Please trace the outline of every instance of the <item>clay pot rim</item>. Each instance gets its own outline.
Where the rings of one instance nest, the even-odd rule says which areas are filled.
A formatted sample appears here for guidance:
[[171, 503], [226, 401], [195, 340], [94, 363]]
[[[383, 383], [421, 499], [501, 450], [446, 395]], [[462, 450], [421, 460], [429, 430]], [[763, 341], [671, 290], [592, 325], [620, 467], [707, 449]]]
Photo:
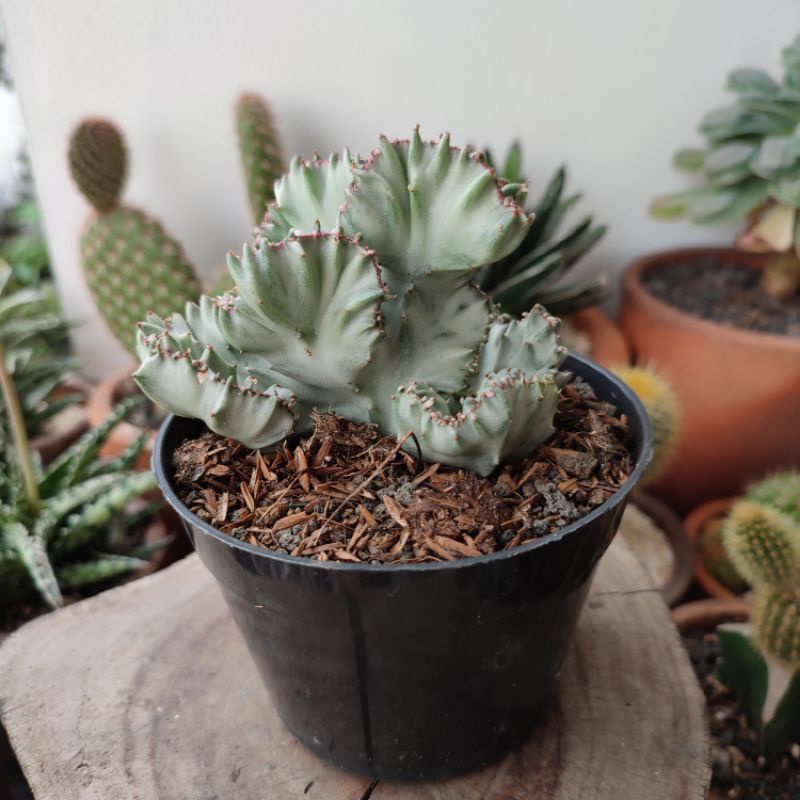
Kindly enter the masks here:
[[680, 518], [667, 504], [645, 491], [638, 489], [632, 493], [630, 502], [647, 515], [666, 536], [675, 559], [672, 573], [661, 589], [664, 602], [670, 607], [675, 607], [688, 590], [693, 576], [694, 554], [691, 540]]
[[671, 267], [678, 261], [689, 261], [704, 258], [715, 258], [720, 260], [723, 268], [732, 262], [756, 270], [761, 270], [767, 257], [765, 254], [748, 252], [733, 248], [711, 247], [695, 247], [661, 251], [644, 256], [631, 263], [625, 271], [622, 280], [622, 288], [651, 316], [666, 318], [676, 325], [695, 330], [698, 336], [712, 335], [755, 347], [800, 354], [800, 338], [778, 334], [750, 331], [730, 325], [703, 319], [678, 309], [658, 299], [645, 288], [643, 280], [646, 273]]
[[704, 526], [713, 518], [729, 510], [732, 505], [740, 498], [737, 497], [711, 499], [695, 507], [684, 519], [684, 526], [694, 546], [694, 576], [697, 581], [714, 599], [727, 600], [741, 599], [741, 598], [715, 578], [706, 568], [699, 554], [698, 545]]
[[716, 627], [723, 622], [730, 621], [748, 621], [750, 616], [749, 606], [744, 599], [735, 597], [731, 599], [713, 598], [708, 598], [683, 604], [671, 610], [673, 621], [680, 632], [687, 632], [691, 630], [707, 630]]

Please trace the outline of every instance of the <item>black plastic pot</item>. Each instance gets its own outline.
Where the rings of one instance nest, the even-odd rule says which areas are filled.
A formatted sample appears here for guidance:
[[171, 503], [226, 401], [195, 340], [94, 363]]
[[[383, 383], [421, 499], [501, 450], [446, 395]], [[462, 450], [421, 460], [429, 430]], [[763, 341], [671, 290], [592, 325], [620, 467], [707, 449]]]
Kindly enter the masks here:
[[486, 556], [441, 563], [389, 566], [322, 562], [270, 552], [223, 535], [190, 513], [174, 493], [171, 481], [171, 455], [178, 444], [201, 433], [202, 423], [170, 416], [162, 426], [154, 451], [154, 469], [166, 497], [182, 517], [201, 560], [217, 579], [279, 714], [290, 730], [315, 753], [343, 768], [381, 778], [416, 779], [448, 776], [480, 767], [512, 750], [530, 735], [540, 709], [552, 689], [597, 564], [615, 534], [630, 491], [650, 458], [652, 437], [646, 413], [633, 392], [611, 374], [587, 360], [571, 355], [564, 366], [590, 383], [600, 398], [612, 402], [628, 419], [634, 438], [636, 468], [622, 490], [582, 519], [529, 545]]

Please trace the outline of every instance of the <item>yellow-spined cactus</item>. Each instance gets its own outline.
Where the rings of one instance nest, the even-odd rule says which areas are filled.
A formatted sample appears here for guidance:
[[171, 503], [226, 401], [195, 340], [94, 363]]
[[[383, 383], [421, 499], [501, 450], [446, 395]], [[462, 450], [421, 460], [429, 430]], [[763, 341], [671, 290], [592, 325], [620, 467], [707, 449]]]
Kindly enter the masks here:
[[643, 485], [654, 481], [662, 474], [674, 451], [680, 428], [680, 408], [675, 394], [671, 386], [655, 367], [648, 365], [618, 367], [612, 371], [632, 388], [642, 402], [647, 411], [652, 425], [654, 437], [654, 451], [653, 458], [641, 481]]
[[758, 641], [766, 652], [781, 660], [794, 669], [800, 669], [800, 591], [777, 591], [766, 585], [758, 587], [753, 594], [752, 619]]
[[768, 584], [776, 588], [791, 586], [800, 579], [800, 526], [787, 514], [775, 507], [744, 498], [735, 503], [723, 525], [723, 540], [728, 556], [741, 576], [752, 585]]

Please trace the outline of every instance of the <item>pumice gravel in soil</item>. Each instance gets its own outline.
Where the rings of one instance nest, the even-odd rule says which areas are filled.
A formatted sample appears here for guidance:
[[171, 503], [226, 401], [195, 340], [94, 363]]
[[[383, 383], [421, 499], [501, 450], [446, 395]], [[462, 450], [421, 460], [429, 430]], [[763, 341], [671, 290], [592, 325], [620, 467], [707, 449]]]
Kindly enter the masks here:
[[[526, 459], [485, 479], [465, 470], [423, 463], [414, 454], [412, 434], [397, 439], [380, 434], [373, 425], [352, 422], [332, 414], [314, 412], [312, 434], [286, 442], [278, 451], [265, 454], [208, 431], [178, 448], [174, 455], [176, 493], [194, 514], [224, 533], [276, 552], [315, 559], [359, 563], [423, 563], [483, 555], [525, 544], [577, 520], [612, 496], [633, 470], [627, 424], [610, 404], [597, 400], [588, 384], [576, 382], [562, 389], [553, 435]], [[411, 441], [410, 453], [400, 447]]]

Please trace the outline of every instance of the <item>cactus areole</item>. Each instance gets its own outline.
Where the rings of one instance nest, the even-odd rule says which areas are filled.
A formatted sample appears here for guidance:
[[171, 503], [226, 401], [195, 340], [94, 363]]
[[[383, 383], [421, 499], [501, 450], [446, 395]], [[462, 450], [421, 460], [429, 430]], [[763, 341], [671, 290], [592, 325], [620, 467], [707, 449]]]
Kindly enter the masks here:
[[409, 141], [381, 138], [380, 145], [365, 162], [348, 154], [310, 163], [296, 159], [275, 188], [275, 196], [254, 244], [245, 247], [242, 257], [229, 256], [228, 266], [236, 285], [230, 293], [187, 305], [185, 312], [162, 319], [152, 314], [139, 326], [137, 383], [152, 400], [175, 414], [202, 419], [210, 429], [257, 448], [276, 444], [292, 433], [308, 429], [310, 411], [317, 406], [356, 421], [376, 423], [385, 433], [400, 436], [413, 430], [424, 458], [487, 475], [499, 464], [524, 457], [551, 434], [562, 374], [559, 369], [566, 352], [559, 342], [558, 321], [538, 306], [517, 321], [503, 315], [471, 281], [479, 269], [516, 249], [532, 221], [517, 202], [526, 190], [523, 184], [506, 184], [475, 153], [452, 146], [447, 134], [434, 143], [423, 141], [416, 130]]

